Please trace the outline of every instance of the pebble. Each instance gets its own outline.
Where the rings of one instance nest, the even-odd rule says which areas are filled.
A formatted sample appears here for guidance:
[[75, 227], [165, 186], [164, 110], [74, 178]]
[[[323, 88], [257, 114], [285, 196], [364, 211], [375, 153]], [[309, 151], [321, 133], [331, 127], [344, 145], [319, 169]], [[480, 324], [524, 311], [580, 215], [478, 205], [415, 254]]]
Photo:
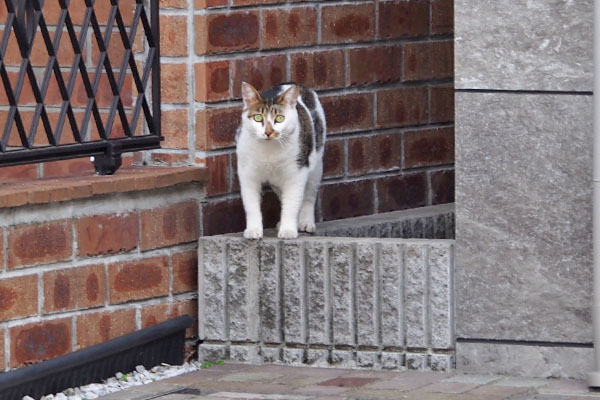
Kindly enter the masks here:
[[[172, 366], [164, 363], [147, 370], [144, 366], [140, 365], [136, 366], [134, 371], [130, 373], [117, 372], [114, 377], [111, 377], [102, 383], [94, 383], [76, 388], [69, 388], [60, 393], [43, 396], [40, 400], [90, 400], [134, 386], [138, 386], [151, 383], [160, 380], [201, 369], [202, 363], [195, 360], [179, 366]], [[29, 396], [24, 396], [21, 400], [36, 400]]]

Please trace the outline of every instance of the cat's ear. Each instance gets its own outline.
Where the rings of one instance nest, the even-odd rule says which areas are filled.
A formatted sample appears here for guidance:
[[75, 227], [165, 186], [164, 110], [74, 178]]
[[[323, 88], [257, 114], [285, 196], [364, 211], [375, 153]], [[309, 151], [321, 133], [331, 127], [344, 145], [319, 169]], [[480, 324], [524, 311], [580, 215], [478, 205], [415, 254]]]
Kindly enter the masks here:
[[258, 91], [250, 84], [242, 81], [242, 96], [244, 104], [247, 107], [251, 106], [251, 105], [262, 101], [262, 97]]
[[297, 100], [300, 94], [300, 91], [297, 85], [292, 85], [284, 92], [278, 97], [277, 102], [280, 104], [286, 104], [291, 107], [295, 107], [296, 105]]

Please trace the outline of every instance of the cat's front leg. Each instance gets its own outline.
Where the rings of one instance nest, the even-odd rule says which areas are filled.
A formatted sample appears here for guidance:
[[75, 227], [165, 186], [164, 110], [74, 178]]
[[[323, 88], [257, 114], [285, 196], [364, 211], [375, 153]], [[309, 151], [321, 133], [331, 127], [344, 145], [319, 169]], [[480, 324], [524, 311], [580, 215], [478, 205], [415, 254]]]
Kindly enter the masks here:
[[244, 231], [244, 237], [248, 239], [259, 239], [263, 237], [263, 230], [262, 215], [260, 206], [261, 198], [261, 191], [262, 187], [261, 183], [253, 179], [240, 175], [240, 183], [242, 199], [246, 217], [246, 228]]
[[305, 185], [306, 185], [306, 176], [295, 177], [293, 182], [287, 182], [285, 186], [282, 188], [281, 201], [281, 216], [278, 234], [278, 238], [285, 239], [293, 239], [298, 237], [298, 216], [303, 197]]

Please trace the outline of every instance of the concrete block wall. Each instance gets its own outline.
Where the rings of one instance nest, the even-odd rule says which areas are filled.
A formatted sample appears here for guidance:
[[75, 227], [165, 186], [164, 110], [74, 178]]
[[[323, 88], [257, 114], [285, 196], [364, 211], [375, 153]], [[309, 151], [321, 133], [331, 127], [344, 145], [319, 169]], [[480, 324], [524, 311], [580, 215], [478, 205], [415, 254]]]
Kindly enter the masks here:
[[456, 148], [457, 170], [456, 203], [456, 265], [458, 368], [469, 371], [548, 377], [584, 377], [593, 363], [591, 316], [592, 266], [592, 29], [593, 1], [533, 0], [525, 2], [498, 0], [473, 1], [457, 0], [455, 4], [456, 54]]
[[199, 348], [200, 358], [205, 360], [228, 359], [251, 363], [281, 363], [297, 365], [334, 366], [393, 369], [448, 370], [454, 366], [453, 273], [454, 245], [452, 240], [425, 240], [364, 238], [306, 237], [289, 241], [267, 238], [260, 241], [250, 241], [237, 236], [228, 235], [199, 238], [199, 337], [203, 341]]

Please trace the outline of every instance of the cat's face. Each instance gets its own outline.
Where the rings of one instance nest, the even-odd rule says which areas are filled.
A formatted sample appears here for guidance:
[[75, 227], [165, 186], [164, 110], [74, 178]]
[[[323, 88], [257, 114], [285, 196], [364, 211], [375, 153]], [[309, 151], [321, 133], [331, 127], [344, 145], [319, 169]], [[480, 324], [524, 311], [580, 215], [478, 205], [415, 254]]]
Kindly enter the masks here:
[[296, 104], [299, 94], [299, 90], [297, 86], [293, 85], [282, 93], [271, 97], [261, 95], [253, 86], [243, 81], [242, 86], [242, 95], [244, 103], [244, 109], [242, 113], [242, 122], [244, 129], [248, 130], [257, 138], [261, 140], [278, 140], [285, 141], [287, 136], [291, 134], [295, 128], [298, 122], [298, 116], [296, 108]]

